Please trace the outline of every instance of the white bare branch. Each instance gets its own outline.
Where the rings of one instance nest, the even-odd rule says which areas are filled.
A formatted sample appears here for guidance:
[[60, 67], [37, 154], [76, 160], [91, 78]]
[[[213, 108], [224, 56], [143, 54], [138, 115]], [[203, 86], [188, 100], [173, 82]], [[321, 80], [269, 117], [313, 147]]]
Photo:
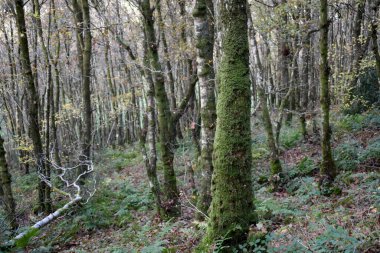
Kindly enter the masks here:
[[[72, 167], [66, 167], [60, 166], [53, 162], [45, 158], [41, 159], [41, 161], [51, 168], [58, 172], [57, 177], [64, 183], [64, 187], [68, 190], [67, 191], [59, 190], [63, 195], [68, 196], [70, 200], [62, 207], [58, 209], [54, 212], [48, 215], [41, 220], [37, 222], [32, 226], [25, 231], [17, 235], [14, 239], [9, 242], [9, 245], [14, 245], [16, 241], [20, 240], [36, 229], [40, 229], [44, 227], [50, 223], [57, 218], [64, 214], [70, 208], [77, 203], [81, 201], [87, 203], [91, 197], [95, 194], [96, 190], [96, 181], [94, 176], [93, 179], [93, 189], [89, 191], [82, 191], [83, 186], [80, 182], [90, 173], [94, 172], [94, 166], [92, 161], [88, 159], [83, 159], [76, 165]], [[38, 175], [41, 180], [46, 183], [49, 187], [53, 188], [52, 180], [45, 176], [42, 170], [41, 166], [38, 166]], [[75, 172], [80, 169], [84, 170], [71, 181], [67, 176], [68, 172], [71, 171]], [[83, 195], [87, 192], [87, 196]], [[89, 183], [85, 185], [88, 187]]]

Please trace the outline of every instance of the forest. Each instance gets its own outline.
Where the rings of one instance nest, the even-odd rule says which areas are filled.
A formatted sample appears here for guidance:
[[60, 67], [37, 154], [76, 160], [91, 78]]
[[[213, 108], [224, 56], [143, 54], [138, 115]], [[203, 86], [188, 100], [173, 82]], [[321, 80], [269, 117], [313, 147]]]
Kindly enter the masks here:
[[0, 0], [0, 252], [20, 252], [187, 253], [283, 252], [310, 253], [380, 253], [380, 55], [379, 50], [380, 0]]

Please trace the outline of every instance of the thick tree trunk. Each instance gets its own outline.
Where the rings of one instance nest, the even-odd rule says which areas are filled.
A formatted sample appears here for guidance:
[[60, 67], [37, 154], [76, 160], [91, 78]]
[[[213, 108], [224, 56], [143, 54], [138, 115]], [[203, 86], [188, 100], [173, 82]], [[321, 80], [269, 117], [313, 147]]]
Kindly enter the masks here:
[[215, 89], [215, 75], [213, 67], [213, 49], [214, 43], [213, 26], [211, 20], [212, 13], [208, 13], [213, 11], [213, 4], [211, 0], [197, 0], [193, 11], [195, 32], [197, 53], [197, 63], [200, 92], [200, 96], [201, 130], [201, 139], [200, 143], [201, 151], [201, 155], [199, 163], [199, 167], [202, 174], [197, 205], [198, 209], [203, 213], [197, 214], [197, 219], [203, 220], [207, 212], [211, 202], [211, 180], [213, 169], [212, 158], [213, 146], [216, 122]]
[[324, 189], [328, 189], [335, 177], [337, 173], [333, 158], [332, 156], [331, 141], [330, 114], [330, 106], [329, 83], [329, 75], [328, 52], [328, 31], [329, 27], [328, 16], [328, 7], [327, 0], [321, 0], [320, 7], [320, 52], [321, 56], [320, 71], [320, 81], [321, 91], [320, 100], [322, 112], [322, 140], [321, 144], [322, 150], [322, 160], [320, 168], [320, 173], [321, 177], [320, 186]]
[[[243, 0], [220, 0], [218, 6], [222, 39], [222, 57], [218, 72], [218, 86], [217, 121], [214, 146], [214, 170], [212, 178], [212, 199], [209, 224], [204, 242], [207, 245], [219, 239], [230, 238], [222, 242], [226, 245], [236, 246], [246, 240], [249, 226], [255, 222], [251, 174], [252, 157], [251, 150], [251, 135], [250, 122], [251, 96], [249, 76], [249, 58], [247, 26], [247, 2]], [[231, 253], [231, 248], [223, 250]]]

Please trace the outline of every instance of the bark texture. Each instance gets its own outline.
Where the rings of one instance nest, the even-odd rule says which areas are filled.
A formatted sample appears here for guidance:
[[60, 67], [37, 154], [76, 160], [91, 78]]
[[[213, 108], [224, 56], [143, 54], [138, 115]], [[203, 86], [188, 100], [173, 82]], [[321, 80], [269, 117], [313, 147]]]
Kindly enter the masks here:
[[[223, 242], [230, 247], [238, 245], [247, 239], [247, 235], [250, 224], [255, 222], [251, 176], [252, 157], [251, 150], [250, 121], [250, 112], [251, 104], [250, 93], [247, 22], [247, 2], [243, 0], [221, 0], [218, 6], [221, 31], [223, 35], [222, 42], [222, 57], [218, 72], [218, 83], [217, 122], [214, 147], [214, 170], [212, 180], [212, 200], [209, 224], [204, 242], [207, 245], [219, 239], [227, 239]], [[229, 253], [231, 248], [224, 250]]]
[[159, 137], [164, 176], [164, 183], [163, 190], [165, 197], [164, 203], [167, 216], [178, 216], [180, 212], [178, 197], [179, 197], [175, 172], [173, 166], [174, 155], [175, 125], [172, 113], [171, 113], [169, 100], [165, 88], [165, 82], [164, 77], [159, 59], [158, 51], [155, 33], [154, 29], [153, 10], [150, 5], [150, 0], [144, 0], [141, 4], [144, 20], [144, 25], [147, 47], [148, 59], [151, 67], [154, 71], [152, 75], [154, 83], [154, 89], [158, 112]]
[[320, 73], [320, 85], [321, 91], [320, 100], [322, 112], [322, 140], [321, 144], [322, 152], [322, 160], [320, 170], [321, 179], [320, 184], [321, 188], [326, 188], [326, 191], [334, 179], [337, 173], [332, 155], [331, 144], [330, 112], [329, 78], [328, 50], [328, 31], [329, 27], [328, 16], [328, 7], [327, 0], [321, 0], [320, 7], [320, 52], [321, 56]]
[[92, 40], [90, 18], [90, 13], [88, 0], [82, 0], [81, 4], [83, 16], [83, 55], [82, 78], [82, 90], [84, 110], [84, 126], [83, 149], [83, 154], [87, 160], [91, 158], [91, 145], [92, 137], [91, 139], [92, 124], [91, 89], [90, 87], [91, 83], [91, 64], [92, 44]]
[[13, 230], [17, 228], [17, 223], [16, 219], [15, 210], [16, 205], [13, 196], [11, 184], [11, 176], [9, 172], [8, 167], [6, 160], [6, 154], [3, 144], [4, 146], [4, 141], [1, 135], [0, 138], [0, 187], [2, 190], [2, 196], [0, 195], [4, 200], [4, 205], [7, 216], [10, 226]]
[[198, 209], [202, 212], [197, 215], [197, 219], [203, 220], [211, 202], [211, 178], [213, 169], [212, 158], [213, 146], [216, 122], [215, 89], [215, 75], [213, 67], [213, 47], [214, 43], [213, 28], [211, 18], [211, 12], [214, 8], [211, 0], [197, 0], [193, 11], [195, 32], [197, 55], [197, 71], [199, 80], [200, 94], [201, 129], [201, 139], [200, 143], [201, 151], [201, 155], [199, 163], [199, 168], [201, 171], [201, 180], [197, 205]]
[[[20, 58], [22, 73], [24, 79], [26, 84], [27, 90], [28, 113], [29, 119], [29, 134], [32, 140], [33, 144], [34, 155], [36, 160], [36, 164], [40, 171], [44, 172], [43, 152], [43, 148], [41, 139], [38, 115], [39, 113], [39, 100], [37, 91], [34, 80], [29, 53], [28, 40], [26, 29], [25, 20], [25, 13], [23, 7], [23, 0], [15, 0], [16, 18], [20, 51]], [[47, 207], [45, 203], [46, 200], [45, 195], [45, 188], [48, 187], [42, 180], [38, 188], [39, 194], [39, 211], [47, 211]]]

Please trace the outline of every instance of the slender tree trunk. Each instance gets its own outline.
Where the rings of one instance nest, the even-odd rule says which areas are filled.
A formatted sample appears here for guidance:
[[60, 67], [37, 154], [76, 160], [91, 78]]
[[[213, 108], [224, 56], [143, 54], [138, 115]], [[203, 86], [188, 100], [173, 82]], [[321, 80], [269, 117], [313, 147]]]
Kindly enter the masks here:
[[[378, 38], [377, 34], [378, 30], [378, 21], [374, 18], [375, 19], [371, 20], [371, 29], [372, 47], [372, 51], [375, 57], [376, 65], [376, 69], [378, 80], [378, 87], [380, 91], [380, 57], [378, 43]], [[376, 1], [374, 1], [372, 6], [371, 6], [373, 13], [373, 17], [376, 17], [380, 3], [380, 1], [378, 0]]]
[[[353, 27], [353, 39], [352, 60], [352, 64], [350, 68], [349, 73], [352, 77], [350, 83], [349, 89], [353, 89], [355, 87], [358, 80], [359, 76], [360, 63], [364, 56], [365, 48], [368, 46], [364, 46], [360, 40], [360, 34], [361, 36], [363, 18], [365, 11], [365, 5], [366, 1], [360, 0], [361, 1], [357, 1], [357, 8], [355, 11], [355, 15]], [[370, 39], [366, 39], [368, 44], [369, 40]], [[349, 99], [352, 99], [351, 95]]]
[[164, 77], [162, 73], [162, 69], [159, 60], [156, 38], [154, 29], [153, 12], [151, 8], [149, 0], [143, 0], [141, 4], [144, 18], [144, 25], [148, 50], [147, 53], [151, 68], [154, 70], [153, 77], [155, 88], [155, 94], [158, 110], [159, 137], [164, 176], [164, 187], [163, 187], [165, 199], [163, 204], [166, 210], [166, 215], [171, 217], [180, 215], [179, 196], [176, 177], [173, 166], [174, 154], [175, 144], [174, 146], [175, 134], [175, 123], [173, 120], [173, 116], [170, 110], [170, 104], [165, 89]]
[[55, 91], [55, 100], [54, 97], [54, 89], [52, 89], [51, 119], [52, 131], [52, 141], [53, 146], [54, 156], [55, 163], [59, 166], [61, 166], [61, 160], [59, 152], [58, 130], [57, 125], [57, 119], [56, 117], [59, 111], [60, 99], [60, 74], [58, 66], [60, 55], [61, 48], [60, 35], [58, 28], [57, 19], [56, 13], [55, 0], [52, 0], [52, 9], [53, 23], [56, 34], [56, 45], [55, 56], [52, 62], [53, 67], [54, 71]]
[[83, 55], [82, 78], [82, 91], [84, 110], [84, 125], [83, 152], [85, 159], [91, 159], [92, 125], [92, 118], [91, 95], [91, 66], [92, 44], [91, 26], [90, 19], [90, 12], [88, 0], [81, 0], [81, 5], [83, 16]]
[[210, 0], [197, 0], [193, 11], [195, 32], [197, 53], [197, 63], [200, 92], [200, 96], [201, 130], [201, 139], [200, 143], [201, 149], [201, 155], [199, 163], [199, 167], [201, 171], [201, 185], [199, 191], [199, 195], [197, 203], [198, 209], [204, 214], [197, 214], [197, 219], [202, 220], [207, 212], [211, 202], [211, 179], [213, 170], [212, 157], [216, 120], [215, 91], [215, 75], [213, 67], [213, 54], [214, 38], [213, 34], [214, 30], [211, 20], [211, 16], [213, 11], [213, 2]]
[[169, 89], [169, 94], [171, 106], [172, 110], [175, 111], [177, 106], [177, 103], [175, 95], [175, 84], [170, 57], [168, 50], [168, 48], [164, 26], [164, 22], [162, 16], [161, 4], [159, 1], [156, 6], [157, 9], [158, 25], [161, 41], [162, 41], [165, 60], [165, 64], [168, 77]]
[[118, 144], [118, 130], [120, 122], [119, 117], [119, 111], [117, 97], [117, 92], [113, 79], [111, 66], [109, 54], [110, 48], [109, 39], [107, 34], [105, 40], [105, 51], [106, 73], [106, 77], [108, 85], [112, 95], [111, 100], [113, 113], [114, 121], [114, 127], [111, 131], [115, 133], [114, 134], [110, 133], [112, 137], [111, 144], [115, 146], [116, 145]]
[[[27, 90], [28, 111], [29, 121], [29, 133], [33, 143], [33, 148], [36, 161], [36, 164], [40, 171], [44, 172], [43, 150], [41, 138], [39, 130], [40, 129], [39, 124], [38, 116], [39, 108], [39, 103], [38, 94], [35, 85], [31, 65], [29, 54], [28, 41], [25, 22], [25, 15], [23, 7], [23, 0], [15, 0], [16, 14], [16, 21], [17, 25], [19, 42], [20, 52], [20, 58], [21, 64], [22, 74], [26, 82]], [[45, 187], [49, 187], [41, 180], [39, 187], [39, 207], [40, 211], [46, 211], [45, 199], [45, 195], [44, 191]]]
[[[219, 11], [220, 25], [222, 37], [222, 57], [218, 72], [218, 84], [217, 121], [214, 146], [214, 170], [212, 178], [212, 199], [209, 224], [204, 242], [207, 245], [219, 239], [229, 238], [222, 243], [229, 246], [237, 246], [246, 240], [249, 226], [255, 222], [251, 174], [252, 157], [251, 150], [251, 136], [250, 121], [251, 97], [249, 75], [249, 61], [247, 15], [247, 2], [243, 0], [220, 0], [217, 6]], [[231, 252], [231, 248], [225, 250], [222, 252]]]
[[4, 200], [4, 203], [5, 209], [10, 226], [12, 229], [16, 229], [18, 225], [17, 224], [15, 209], [16, 205], [13, 196], [11, 184], [11, 176], [9, 172], [8, 167], [6, 160], [6, 154], [3, 144], [4, 146], [4, 141], [1, 135], [0, 137], [0, 188], [2, 191], [2, 196]]
[[260, 99], [262, 111], [262, 119], [267, 138], [267, 144], [270, 151], [270, 162], [269, 160], [270, 169], [271, 179], [270, 179], [273, 190], [277, 190], [280, 177], [280, 173], [282, 172], [282, 168], [281, 163], [279, 159], [279, 153], [278, 148], [273, 130], [273, 126], [267, 102], [269, 97], [265, 93], [265, 91], [262, 74], [264, 72], [259, 53], [259, 49], [257, 43], [254, 30], [253, 32], [253, 40], [255, 56], [256, 64], [258, 68], [257, 70], [258, 74], [258, 94]]
[[[301, 76], [300, 99], [300, 113], [301, 132], [303, 136], [304, 140], [306, 140], [308, 136], [306, 122], [306, 112], [308, 108], [308, 100], [309, 84], [310, 50], [311, 45], [310, 36], [308, 33], [305, 38], [302, 42], [302, 69]], [[310, 19], [310, 7], [306, 5], [306, 20], [309, 21]]]
[[328, 7], [327, 0], [321, 0], [320, 7], [320, 52], [321, 56], [320, 71], [320, 81], [321, 91], [320, 100], [322, 111], [322, 140], [321, 144], [322, 150], [322, 160], [320, 168], [320, 172], [321, 178], [320, 185], [322, 189], [328, 189], [330, 185], [334, 179], [337, 173], [332, 154], [331, 145], [331, 141], [330, 114], [330, 106], [329, 83], [329, 76], [328, 53], [328, 31], [329, 27], [328, 16]]
[[[147, 102], [146, 115], [144, 115], [143, 120], [142, 127], [140, 135], [140, 144], [142, 149], [150, 187], [155, 199], [157, 214], [164, 218], [165, 214], [162, 204], [161, 197], [161, 191], [157, 174], [157, 161], [156, 138], [156, 119], [155, 112], [154, 89], [154, 85], [151, 73], [146, 68], [145, 73], [145, 78], [147, 89], [146, 96], [147, 94]], [[146, 67], [150, 66], [149, 60], [145, 54], [144, 58]], [[147, 139], [148, 145], [148, 153], [146, 150], [145, 144]], [[146, 45], [145, 43], [145, 52], [146, 54]]]
[[84, 26], [83, 15], [83, 11], [78, 0], [72, 0], [72, 4], [74, 17], [74, 21], [76, 33], [76, 42], [78, 63], [80, 71], [82, 72], [83, 68], [83, 50], [84, 46], [83, 35]]
[[[45, 137], [46, 141], [45, 148], [45, 155], [49, 160], [50, 142], [50, 119], [51, 105], [53, 102], [53, 95], [52, 84], [53, 80], [52, 75], [52, 64], [50, 58], [50, 54], [48, 46], [49, 43], [45, 43], [42, 27], [41, 16], [40, 9], [39, 0], [34, 0], [35, 12], [35, 18], [37, 27], [37, 31], [45, 61], [47, 72], [48, 83], [47, 86], [46, 112], [45, 114], [46, 128]], [[51, 202], [51, 191], [50, 187], [46, 186], [44, 190], [45, 192], [45, 210], [48, 214], [52, 211]], [[46, 179], [50, 181], [50, 175], [51, 173], [49, 165], [45, 165], [45, 171], [42, 172]], [[50, 37], [50, 15], [49, 20], [48, 37]]]

